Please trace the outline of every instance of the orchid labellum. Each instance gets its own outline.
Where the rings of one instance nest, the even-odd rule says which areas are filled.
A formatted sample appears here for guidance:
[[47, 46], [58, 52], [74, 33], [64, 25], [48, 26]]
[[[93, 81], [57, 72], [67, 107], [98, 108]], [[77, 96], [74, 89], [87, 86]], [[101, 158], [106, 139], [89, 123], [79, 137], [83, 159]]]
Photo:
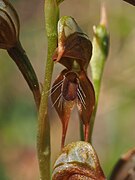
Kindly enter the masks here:
[[52, 59], [60, 63], [66, 67], [55, 80], [52, 87], [51, 96], [53, 104], [61, 120], [62, 124], [62, 141], [61, 145], [64, 146], [65, 138], [67, 130], [69, 120], [72, 109], [76, 104], [79, 114], [80, 118], [83, 123], [84, 127], [84, 133], [85, 141], [88, 141], [89, 129], [89, 122], [94, 108], [95, 102], [95, 95], [93, 86], [91, 82], [87, 76], [87, 70], [92, 53], [92, 46], [90, 41], [87, 36], [81, 30], [78, 26], [74, 19], [70, 17], [64, 17], [59, 20], [58, 26], [58, 46]]

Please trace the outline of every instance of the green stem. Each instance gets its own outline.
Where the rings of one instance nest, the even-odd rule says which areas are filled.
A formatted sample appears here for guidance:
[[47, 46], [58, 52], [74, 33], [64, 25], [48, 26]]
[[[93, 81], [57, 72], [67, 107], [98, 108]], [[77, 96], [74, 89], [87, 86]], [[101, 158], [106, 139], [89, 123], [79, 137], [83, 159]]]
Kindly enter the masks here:
[[55, 0], [45, 0], [45, 21], [46, 29], [48, 40], [48, 53], [46, 65], [44, 82], [43, 86], [43, 90], [41, 96], [41, 102], [39, 110], [38, 127], [37, 144], [38, 156], [40, 172], [40, 180], [48, 180], [51, 178], [50, 175], [50, 158], [51, 154], [50, 149], [50, 125], [48, 117], [48, 99], [49, 91], [51, 84], [52, 75], [53, 69], [53, 64], [52, 57], [57, 45], [57, 24], [59, 16], [59, 11], [58, 6]]
[[91, 65], [92, 77], [94, 87], [95, 91], [95, 95], [96, 101], [94, 111], [91, 118], [90, 123], [90, 130], [89, 141], [92, 142], [92, 136], [95, 119], [98, 105], [99, 96], [101, 83], [102, 77], [103, 72], [106, 60], [108, 54], [109, 44], [109, 38], [106, 27], [104, 25], [100, 25], [96, 27], [95, 26], [94, 32], [93, 47], [93, 54], [90, 65]]

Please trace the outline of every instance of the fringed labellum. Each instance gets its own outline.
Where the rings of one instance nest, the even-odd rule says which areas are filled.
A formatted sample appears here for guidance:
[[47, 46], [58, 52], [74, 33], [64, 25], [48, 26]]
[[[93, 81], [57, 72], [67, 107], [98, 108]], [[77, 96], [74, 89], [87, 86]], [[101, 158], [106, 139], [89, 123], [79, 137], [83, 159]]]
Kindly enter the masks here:
[[55, 108], [61, 120], [62, 124], [62, 141], [61, 145], [64, 146], [65, 138], [67, 130], [69, 120], [71, 112], [74, 106], [77, 105], [78, 110], [80, 118], [83, 123], [84, 127], [84, 131], [85, 141], [88, 141], [90, 116], [91, 117], [94, 108], [95, 102], [95, 95], [93, 86], [87, 76], [87, 72], [86, 71], [91, 57], [92, 51], [92, 46], [90, 41], [86, 35], [82, 31], [77, 24], [73, 18], [67, 16], [62, 18], [61, 18], [58, 24], [58, 47], [53, 57], [53, 60], [58, 62], [64, 65], [67, 69], [63, 70], [53, 84], [51, 94], [52, 101]]
[[81, 180], [79, 179], [88, 180], [104, 180], [106, 179], [100, 165], [97, 154], [96, 153], [92, 146], [88, 143], [86, 142], [80, 141], [78, 142], [74, 142], [68, 145], [63, 148], [62, 152], [55, 162], [52, 176], [52, 180]]

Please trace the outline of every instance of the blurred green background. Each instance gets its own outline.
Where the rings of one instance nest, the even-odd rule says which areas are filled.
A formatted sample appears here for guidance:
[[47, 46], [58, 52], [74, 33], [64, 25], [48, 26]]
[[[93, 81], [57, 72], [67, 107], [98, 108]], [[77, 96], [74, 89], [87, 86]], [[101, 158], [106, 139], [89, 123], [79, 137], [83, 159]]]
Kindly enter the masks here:
[[[110, 34], [110, 50], [108, 59], [105, 67], [102, 84], [99, 105], [94, 130], [93, 139], [93, 143], [98, 155], [105, 174], [108, 176], [112, 168], [122, 153], [135, 146], [135, 60], [135, 8], [121, 0], [117, 1], [108, 0], [107, 2], [108, 26]], [[21, 74], [13, 62], [4, 50], [0, 50], [0, 180], [37, 180], [39, 176], [36, 154], [37, 113], [31, 92], [29, 91], [28, 87]], [[44, 2], [35, 0], [11, 0], [19, 15], [21, 24], [21, 28], [20, 39], [37, 73], [40, 82], [43, 83], [45, 60], [46, 60], [47, 40], [44, 25], [44, 14], [43, 10]], [[100, 9], [100, 1], [84, 0], [66, 0], [60, 6], [61, 11], [60, 15], [69, 15], [75, 18], [80, 26], [89, 36], [92, 41], [93, 33], [92, 28], [99, 23]], [[60, 150], [61, 128], [60, 121], [49, 100], [49, 112], [51, 124], [52, 161], [52, 164], [58, 155]], [[67, 136], [66, 143], [79, 140], [79, 130], [75, 134], [74, 129], [79, 129], [78, 118], [74, 110], [70, 123]], [[56, 63], [53, 75], [53, 80], [63, 67]]]

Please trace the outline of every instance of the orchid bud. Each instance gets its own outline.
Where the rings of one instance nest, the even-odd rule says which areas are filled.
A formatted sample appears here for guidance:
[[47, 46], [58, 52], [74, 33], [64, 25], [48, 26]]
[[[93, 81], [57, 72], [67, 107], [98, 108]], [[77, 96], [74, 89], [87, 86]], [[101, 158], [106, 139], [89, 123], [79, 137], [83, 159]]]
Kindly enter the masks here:
[[77, 142], [74, 142], [64, 147], [61, 153], [57, 159], [54, 165], [52, 177], [52, 180], [81, 180], [79, 179], [88, 180], [104, 180], [106, 179], [100, 165], [98, 157], [94, 149], [89, 143], [81, 141]]

